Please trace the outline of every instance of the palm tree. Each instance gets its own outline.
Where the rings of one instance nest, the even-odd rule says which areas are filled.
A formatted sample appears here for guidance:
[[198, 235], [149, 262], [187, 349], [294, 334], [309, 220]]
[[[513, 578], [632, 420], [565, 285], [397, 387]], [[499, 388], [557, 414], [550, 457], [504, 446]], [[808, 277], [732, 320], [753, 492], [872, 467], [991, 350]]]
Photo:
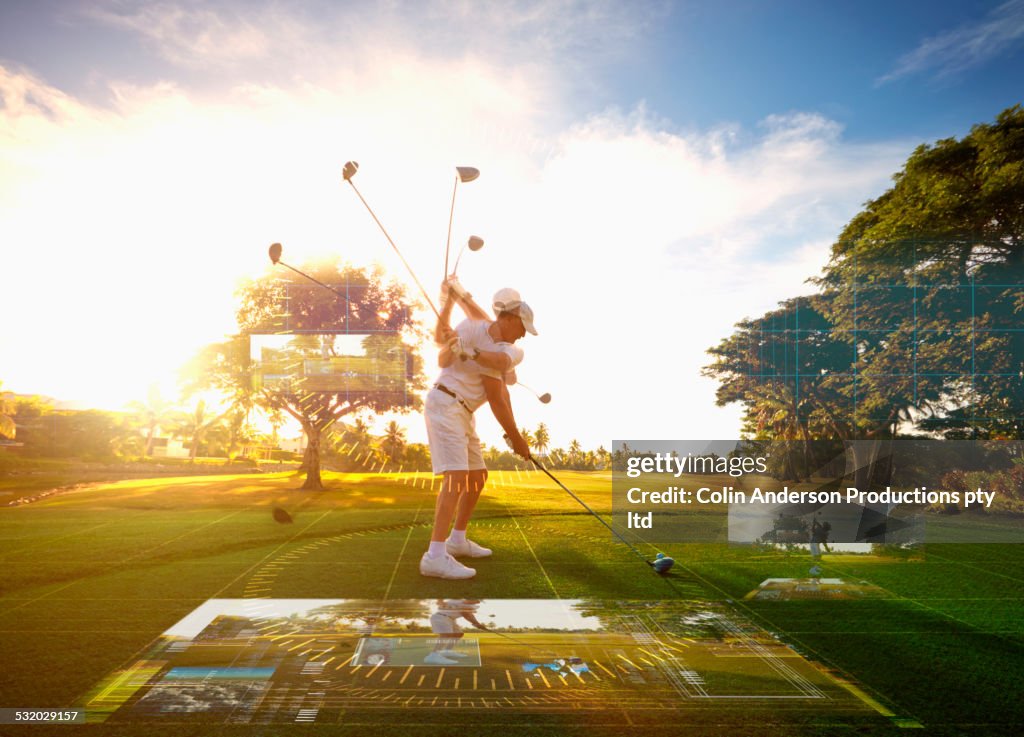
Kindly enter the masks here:
[[184, 417], [183, 421], [176, 428], [180, 433], [190, 438], [190, 460], [194, 462], [197, 455], [199, 445], [208, 429], [219, 422], [227, 413], [212, 417], [207, 416], [205, 400], [199, 400], [194, 410]]
[[385, 428], [385, 434], [381, 445], [383, 450], [394, 463], [398, 463], [401, 459], [404, 449], [406, 441], [405, 436], [405, 430], [395, 420], [391, 420]]
[[570, 468], [576, 468], [582, 464], [583, 460], [583, 450], [581, 445], [578, 440], [573, 439], [570, 444], [568, 451], [568, 460]]
[[162, 398], [156, 385], [151, 385], [147, 394], [147, 400], [143, 402], [137, 400], [130, 402], [128, 406], [139, 418], [146, 430], [146, 437], [145, 456], [152, 456], [155, 433], [161, 422], [166, 421], [172, 416], [175, 410], [174, 406]]
[[361, 447], [368, 443], [370, 439], [369, 426], [367, 422], [361, 417], [357, 417], [351, 425], [345, 430], [346, 439], [350, 440], [353, 444]]
[[[241, 445], [243, 449], [243, 456], [247, 451], [247, 447], [253, 439], [252, 427], [248, 421], [248, 410], [238, 405], [233, 405], [225, 415], [227, 436], [226, 451], [229, 458], [233, 458], [237, 448]], [[279, 426], [274, 424], [273, 416], [271, 416], [270, 421], [275, 430]]]
[[550, 437], [548, 429], [545, 423], [541, 422], [537, 427], [534, 436], [535, 445], [538, 453], [538, 455], [544, 455], [549, 447]]
[[16, 426], [13, 417], [15, 410], [12, 393], [6, 392], [2, 392], [0, 395], [0, 437], [4, 437], [10, 440], [14, 439], [16, 435]]
[[524, 427], [519, 429], [522, 436], [528, 447], [533, 447], [535, 442], [533, 435], [527, 428]]

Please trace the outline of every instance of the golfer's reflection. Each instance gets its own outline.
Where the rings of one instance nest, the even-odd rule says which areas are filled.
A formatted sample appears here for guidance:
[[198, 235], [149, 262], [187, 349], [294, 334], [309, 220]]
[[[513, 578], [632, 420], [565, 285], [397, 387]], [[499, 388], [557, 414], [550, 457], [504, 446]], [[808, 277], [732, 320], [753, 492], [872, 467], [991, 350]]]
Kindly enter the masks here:
[[424, 663], [432, 665], [458, 665], [463, 658], [471, 657], [468, 653], [458, 651], [456, 647], [464, 634], [458, 620], [463, 619], [475, 628], [486, 631], [486, 627], [477, 620], [476, 616], [481, 600], [473, 599], [440, 599], [435, 602], [436, 608], [429, 621], [433, 632], [437, 637], [433, 651], [424, 658]]

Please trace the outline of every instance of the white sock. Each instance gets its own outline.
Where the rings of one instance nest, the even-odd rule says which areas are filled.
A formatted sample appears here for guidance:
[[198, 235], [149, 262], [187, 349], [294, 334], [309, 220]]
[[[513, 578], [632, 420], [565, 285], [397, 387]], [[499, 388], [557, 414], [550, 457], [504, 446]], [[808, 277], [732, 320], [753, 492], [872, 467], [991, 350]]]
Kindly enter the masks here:
[[448, 539], [451, 542], [457, 544], [461, 544], [466, 542], [466, 530], [462, 530], [452, 529], [452, 530]]
[[428, 557], [433, 558], [443, 557], [446, 553], [445, 542], [431, 541], [428, 550]]

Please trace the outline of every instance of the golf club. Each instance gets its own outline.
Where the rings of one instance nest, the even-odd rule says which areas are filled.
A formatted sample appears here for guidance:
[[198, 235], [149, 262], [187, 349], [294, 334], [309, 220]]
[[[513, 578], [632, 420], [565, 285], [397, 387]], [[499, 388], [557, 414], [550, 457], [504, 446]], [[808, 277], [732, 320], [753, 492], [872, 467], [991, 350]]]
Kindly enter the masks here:
[[347, 303], [351, 304], [350, 300], [343, 294], [332, 287], [297, 269], [280, 260], [283, 248], [280, 243], [273, 243], [269, 248], [269, 257], [274, 265], [281, 265], [324, 288], [330, 291], [342, 299]]
[[536, 396], [538, 400], [542, 403], [547, 404], [551, 402], [551, 394], [549, 393], [539, 394], [534, 390], [528, 386], [517, 380], [517, 385], [522, 387]]
[[507, 639], [521, 646], [532, 648], [538, 653], [542, 653], [556, 657], [561, 657], [562, 654], [551, 650], [539, 649], [534, 645], [501, 632], [488, 628], [479, 628], [484, 631]]
[[451, 203], [449, 224], [445, 255], [444, 275], [447, 277], [448, 273], [450, 242], [455, 200], [457, 189], [459, 182], [471, 182], [478, 178], [480, 173], [478, 169], [471, 167], [457, 167]]
[[674, 560], [659, 553], [654, 561], [648, 561], [644, 555], [609, 524], [599, 516], [583, 501], [563, 484], [535, 458], [531, 456], [530, 460], [533, 464], [559, 486], [624, 543], [648, 565], [661, 575], [668, 572], [674, 564]]
[[350, 161], [343, 166], [343, 179], [349, 183], [376, 223], [385, 237], [412, 277], [435, 315], [440, 321], [440, 315], [438, 310], [409, 264], [402, 255], [398, 248], [370, 206], [361, 194], [352, 179], [358, 170], [358, 162]]
[[456, 275], [461, 258], [467, 246], [468, 246], [471, 251], [478, 251], [483, 247], [484, 243], [483, 239], [477, 236], [470, 236], [467, 242], [460, 250], [453, 269], [452, 271], [452, 275]]

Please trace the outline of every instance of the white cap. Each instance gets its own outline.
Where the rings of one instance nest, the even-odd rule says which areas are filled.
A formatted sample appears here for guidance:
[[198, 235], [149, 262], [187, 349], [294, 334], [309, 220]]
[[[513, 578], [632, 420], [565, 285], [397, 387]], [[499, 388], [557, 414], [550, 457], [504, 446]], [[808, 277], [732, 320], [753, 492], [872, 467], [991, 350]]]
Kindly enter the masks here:
[[502, 312], [510, 312], [520, 317], [526, 330], [533, 335], [538, 335], [533, 323], [534, 315], [529, 305], [522, 300], [519, 292], [511, 288], [503, 288], [496, 292], [492, 301], [492, 306], [496, 315]]
[[502, 288], [495, 293], [492, 302], [493, 309], [496, 314], [511, 309], [507, 306], [511, 303], [519, 304], [522, 300], [520, 293], [516, 290], [511, 288]]

